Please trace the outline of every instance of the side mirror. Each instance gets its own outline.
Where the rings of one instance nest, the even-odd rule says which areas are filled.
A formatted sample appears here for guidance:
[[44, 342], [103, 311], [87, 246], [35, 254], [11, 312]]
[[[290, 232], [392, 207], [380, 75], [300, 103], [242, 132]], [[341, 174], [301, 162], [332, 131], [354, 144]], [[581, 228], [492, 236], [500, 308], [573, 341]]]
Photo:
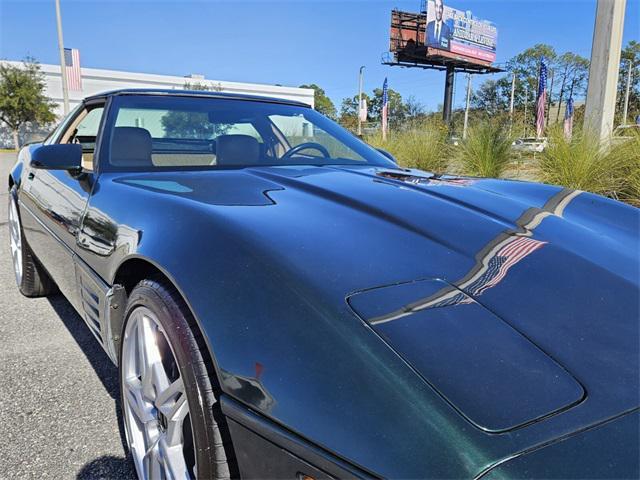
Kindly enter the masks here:
[[398, 163], [394, 156], [389, 152], [381, 148], [376, 148], [376, 150], [397, 165]]
[[32, 150], [31, 157], [30, 166], [36, 169], [59, 170], [77, 170], [81, 168], [82, 160], [82, 145], [78, 144], [54, 144], [50, 145], [43, 145]]

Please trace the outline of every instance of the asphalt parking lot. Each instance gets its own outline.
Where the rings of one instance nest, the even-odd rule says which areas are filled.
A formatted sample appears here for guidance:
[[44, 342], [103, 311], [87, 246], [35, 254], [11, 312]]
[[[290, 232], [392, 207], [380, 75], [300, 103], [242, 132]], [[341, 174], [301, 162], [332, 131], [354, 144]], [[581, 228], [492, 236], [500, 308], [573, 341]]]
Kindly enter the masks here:
[[4, 440], [0, 442], [0, 479], [29, 478], [130, 478], [134, 476], [132, 465], [125, 455], [118, 419], [118, 388], [117, 371], [75, 311], [63, 297], [28, 299], [20, 294], [15, 285], [9, 249], [9, 235], [7, 225], [7, 183], [8, 173], [16, 158], [13, 153], [0, 153], [0, 323], [0, 419]]

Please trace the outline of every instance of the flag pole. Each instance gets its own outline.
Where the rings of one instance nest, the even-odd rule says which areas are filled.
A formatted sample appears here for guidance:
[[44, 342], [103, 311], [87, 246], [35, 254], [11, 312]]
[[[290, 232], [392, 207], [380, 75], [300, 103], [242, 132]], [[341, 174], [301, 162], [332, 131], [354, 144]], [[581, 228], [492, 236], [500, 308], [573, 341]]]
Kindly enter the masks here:
[[57, 27], [58, 44], [60, 57], [60, 61], [63, 96], [63, 111], [66, 116], [69, 112], [69, 100], [68, 87], [66, 75], [66, 71], [63, 36], [62, 29], [61, 13], [59, 0], [55, 0]]
[[388, 82], [386, 77], [383, 84], [382, 101], [381, 117], [382, 129], [382, 139], [385, 143], [387, 139], [388, 121]]

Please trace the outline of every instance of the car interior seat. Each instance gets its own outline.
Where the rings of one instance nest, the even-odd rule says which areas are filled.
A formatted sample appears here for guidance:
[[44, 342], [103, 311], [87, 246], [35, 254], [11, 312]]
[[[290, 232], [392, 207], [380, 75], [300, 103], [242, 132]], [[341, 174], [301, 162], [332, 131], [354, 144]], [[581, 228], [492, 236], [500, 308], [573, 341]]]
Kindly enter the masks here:
[[153, 166], [152, 157], [152, 139], [149, 131], [143, 128], [135, 127], [115, 127], [113, 133], [111, 144], [111, 155], [110, 164], [125, 167], [149, 167]]
[[258, 141], [255, 137], [249, 135], [235, 134], [220, 135], [216, 140], [217, 165], [223, 166], [228, 165], [254, 165], [258, 163], [260, 156], [260, 145]]

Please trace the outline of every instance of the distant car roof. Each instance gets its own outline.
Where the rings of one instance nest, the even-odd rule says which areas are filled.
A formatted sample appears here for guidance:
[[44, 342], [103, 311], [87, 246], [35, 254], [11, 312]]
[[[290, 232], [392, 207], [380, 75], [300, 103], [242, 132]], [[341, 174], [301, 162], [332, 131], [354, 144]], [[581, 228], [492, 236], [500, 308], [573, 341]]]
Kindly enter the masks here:
[[161, 89], [135, 89], [121, 89], [104, 92], [87, 97], [85, 100], [89, 100], [113, 96], [136, 95], [170, 96], [193, 97], [204, 97], [256, 101], [261, 102], [286, 104], [306, 107], [311, 108], [308, 104], [294, 100], [256, 95], [227, 93], [211, 91], [191, 90]]

